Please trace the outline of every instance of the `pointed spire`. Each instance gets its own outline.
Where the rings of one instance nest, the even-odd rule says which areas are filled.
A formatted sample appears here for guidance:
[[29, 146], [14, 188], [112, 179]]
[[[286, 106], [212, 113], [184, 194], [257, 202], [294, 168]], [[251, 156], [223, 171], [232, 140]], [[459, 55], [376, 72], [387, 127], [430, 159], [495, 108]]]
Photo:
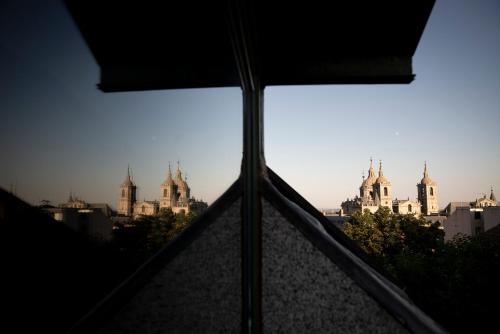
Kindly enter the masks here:
[[68, 202], [73, 202], [73, 200], [72, 189], [70, 189], [69, 197]]
[[127, 172], [126, 181], [131, 181], [130, 170], [130, 165], [128, 164], [127, 168]]
[[129, 164], [127, 167], [127, 174], [125, 179], [121, 186], [124, 187], [133, 186], [133, 183], [131, 177], [131, 172]]
[[373, 161], [372, 157], [370, 157], [370, 167], [368, 173], [368, 177], [369, 179], [372, 178], [374, 179], [375, 178], [375, 174], [374, 170]]
[[424, 172], [423, 174], [424, 176], [421, 181], [421, 184], [428, 185], [433, 185], [434, 183], [429, 176], [427, 165], [426, 161], [424, 161]]
[[389, 184], [389, 182], [385, 177], [383, 173], [382, 165], [382, 161], [380, 159], [379, 161], [379, 173], [378, 177], [375, 182], [379, 184]]
[[176, 180], [178, 180], [182, 181], [182, 174], [180, 168], [180, 164], [178, 160], [177, 162], [177, 167], [176, 176]]
[[165, 182], [161, 184], [163, 185], [161, 186], [170, 186], [174, 185], [173, 179], [172, 177], [171, 164], [169, 160], [168, 169], [167, 178]]
[[496, 198], [493, 191], [493, 187], [491, 186], [490, 200], [495, 201], [496, 201]]

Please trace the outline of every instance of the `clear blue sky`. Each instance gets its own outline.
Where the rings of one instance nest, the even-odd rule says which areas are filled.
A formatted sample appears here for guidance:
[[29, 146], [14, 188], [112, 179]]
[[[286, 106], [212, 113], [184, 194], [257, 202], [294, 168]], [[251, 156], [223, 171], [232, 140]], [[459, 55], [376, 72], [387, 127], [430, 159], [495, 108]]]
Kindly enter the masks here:
[[[89, 202], [107, 202], [116, 207], [119, 183], [123, 180], [128, 163], [132, 167], [140, 198], [153, 199], [159, 197], [159, 185], [164, 180], [169, 161], [175, 166], [178, 159], [195, 196], [212, 202], [236, 179], [240, 168], [242, 145], [241, 95], [239, 89], [206, 89], [104, 94], [96, 89], [99, 78], [98, 67], [61, 1], [1, 1], [0, 7], [0, 186], [6, 189], [16, 181], [19, 196], [34, 204], [45, 198], [57, 203], [66, 199], [70, 190]], [[421, 179], [424, 159], [428, 161], [431, 176], [438, 184], [441, 207], [453, 200], [471, 200], [488, 191], [492, 184], [500, 198], [500, 2], [493, 0], [438, 0], [423, 35], [414, 58], [415, 81], [409, 85], [267, 87], [265, 101], [265, 136], [266, 158], [269, 165], [318, 208], [339, 207], [341, 201], [358, 193], [362, 171], [368, 168], [370, 155], [383, 161], [385, 174], [392, 183], [395, 196], [401, 198], [416, 198], [416, 183]]]

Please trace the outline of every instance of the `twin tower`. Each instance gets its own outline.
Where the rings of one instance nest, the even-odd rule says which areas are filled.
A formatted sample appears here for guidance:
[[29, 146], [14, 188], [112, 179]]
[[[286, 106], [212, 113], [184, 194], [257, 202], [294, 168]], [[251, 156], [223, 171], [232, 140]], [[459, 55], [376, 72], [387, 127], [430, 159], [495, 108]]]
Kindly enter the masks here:
[[[370, 159], [370, 167], [368, 173], [368, 178], [364, 178], [360, 187], [360, 196], [342, 203], [342, 209], [345, 214], [351, 214], [355, 211], [367, 209], [374, 213], [380, 207], [387, 207], [392, 211], [400, 213], [416, 213], [426, 215], [438, 214], [439, 211], [437, 193], [437, 185], [429, 176], [427, 164], [424, 165], [424, 175], [421, 181], [417, 184], [418, 198], [417, 202], [406, 200], [403, 201], [393, 200], [391, 184], [383, 173], [382, 165], [380, 162], [378, 177], [375, 173], [372, 159]], [[404, 205], [404, 212], [402, 207]]]
[[166, 208], [170, 208], [175, 212], [183, 210], [187, 213], [194, 201], [190, 196], [190, 189], [185, 179], [183, 179], [181, 169], [177, 167], [175, 178], [173, 178], [170, 166], [169, 167], [167, 178], [160, 186], [161, 192], [159, 201], [148, 201], [138, 202], [136, 197], [137, 189], [131, 178], [130, 172], [130, 168], [127, 169], [127, 174], [125, 180], [120, 186], [120, 197], [118, 203], [118, 214], [127, 216], [148, 215], [153, 215], [157, 213], [159, 209]]

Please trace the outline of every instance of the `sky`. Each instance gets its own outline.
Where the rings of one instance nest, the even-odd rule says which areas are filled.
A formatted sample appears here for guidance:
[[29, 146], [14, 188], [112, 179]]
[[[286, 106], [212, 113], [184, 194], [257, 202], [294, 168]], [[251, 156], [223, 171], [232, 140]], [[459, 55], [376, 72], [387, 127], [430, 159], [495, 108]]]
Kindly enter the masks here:
[[[0, 186], [7, 190], [15, 183], [18, 196], [35, 205], [45, 198], [55, 204], [66, 200], [70, 192], [89, 202], [106, 202], [116, 208], [121, 183], [129, 164], [139, 190], [138, 199], [157, 199], [169, 165], [177, 169], [177, 160], [188, 180], [192, 195], [211, 203], [226, 190], [239, 175], [242, 149], [242, 101], [240, 88], [191, 89], [126, 93], [102, 93], [97, 88], [99, 69], [68, 12], [61, 1], [0, 1]], [[380, 159], [396, 198], [417, 198], [416, 185], [422, 177], [424, 161], [427, 161], [431, 178], [438, 183], [439, 204], [443, 208], [449, 201], [467, 201], [488, 194], [492, 185], [500, 197], [500, 2], [493, 0], [437, 0], [413, 59], [415, 81], [408, 85], [347, 85], [267, 87], [265, 93], [265, 152], [267, 164], [317, 208], [339, 208], [342, 200], [358, 194], [362, 173], [369, 168], [369, 158], [373, 157], [377, 170]]]

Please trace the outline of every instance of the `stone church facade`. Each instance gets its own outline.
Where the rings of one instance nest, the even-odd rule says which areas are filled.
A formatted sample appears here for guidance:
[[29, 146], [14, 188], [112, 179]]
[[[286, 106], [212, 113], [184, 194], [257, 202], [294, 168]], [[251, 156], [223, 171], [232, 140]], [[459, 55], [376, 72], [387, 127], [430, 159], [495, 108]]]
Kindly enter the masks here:
[[161, 209], [169, 208], [175, 213], [180, 213], [182, 210], [185, 213], [193, 212], [200, 213], [208, 207], [207, 203], [190, 197], [190, 189], [185, 178], [182, 178], [182, 173], [178, 165], [175, 178], [172, 175], [170, 164], [166, 180], [160, 186], [160, 200], [146, 201], [137, 201], [136, 196], [137, 187], [133, 182], [130, 175], [130, 169], [127, 169], [127, 174], [125, 180], [120, 186], [120, 197], [118, 203], [118, 214], [126, 216], [131, 216], [135, 218], [142, 216], [150, 216], [157, 215]]
[[363, 179], [362, 183], [359, 189], [360, 195], [342, 202], [341, 207], [341, 215], [351, 215], [355, 212], [368, 210], [374, 214], [380, 207], [386, 207], [392, 212], [400, 214], [411, 214], [417, 216], [438, 214], [439, 210], [438, 205], [437, 188], [437, 184], [430, 179], [426, 163], [424, 167], [424, 176], [417, 186], [418, 193], [418, 197], [417, 201], [408, 199], [404, 200], [392, 199], [392, 186], [388, 179], [384, 175], [381, 162], [380, 161], [378, 176], [376, 176], [372, 159], [370, 159], [370, 167], [368, 173], [368, 177]]

